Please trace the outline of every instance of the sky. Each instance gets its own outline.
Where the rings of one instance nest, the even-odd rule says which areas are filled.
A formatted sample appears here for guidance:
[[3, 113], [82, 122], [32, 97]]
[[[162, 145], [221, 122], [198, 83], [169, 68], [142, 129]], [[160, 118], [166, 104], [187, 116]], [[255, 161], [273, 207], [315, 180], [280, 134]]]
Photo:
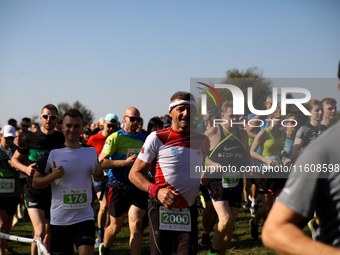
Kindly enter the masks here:
[[[21, 118], [39, 115], [42, 107], [49, 103], [57, 105], [62, 102], [72, 103], [79, 101], [94, 113], [95, 121], [111, 112], [116, 113], [121, 121], [127, 107], [134, 106], [139, 109], [144, 120], [144, 128], [151, 117], [167, 114], [170, 97], [178, 90], [190, 91], [190, 78], [222, 78], [226, 76], [226, 71], [235, 68], [242, 70], [252, 67], [258, 67], [266, 78], [314, 78], [315, 82], [306, 85], [314, 98], [319, 99], [330, 95], [340, 102], [340, 94], [336, 89], [338, 64], [340, 59], [340, 35], [339, 31], [340, 17], [340, 1], [334, 0], [318, 1], [314, 0], [258, 1], [247, 0], [239, 1], [228, 0], [156, 1], [152, 0], [140, 1], [115, 1], [61, 0], [57, 1], [27, 0], [1, 0], [0, 5], [0, 75], [1, 101], [0, 127], [6, 126], [8, 118], [15, 118], [20, 124]], [[323, 83], [324, 79], [319, 78], [333, 78], [335, 83]]]

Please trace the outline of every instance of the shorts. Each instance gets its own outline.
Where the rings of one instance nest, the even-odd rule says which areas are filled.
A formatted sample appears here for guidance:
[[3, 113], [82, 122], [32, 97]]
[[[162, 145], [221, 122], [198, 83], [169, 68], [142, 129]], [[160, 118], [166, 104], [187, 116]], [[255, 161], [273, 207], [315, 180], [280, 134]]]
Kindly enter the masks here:
[[19, 204], [20, 200], [20, 196], [15, 196], [17, 197], [0, 197], [0, 210], [5, 210], [7, 215], [10, 216], [14, 216], [17, 210], [17, 205]]
[[177, 255], [188, 255], [197, 254], [198, 236], [198, 224], [197, 220], [198, 216], [198, 212], [196, 203], [189, 207], [191, 218], [191, 232], [163, 230], [159, 230], [159, 207], [161, 204], [154, 201], [150, 199], [151, 203], [149, 203], [148, 208], [149, 225], [150, 253], [152, 255], [171, 255], [175, 244], [175, 251]]
[[73, 246], [75, 244], [78, 250], [78, 246], [87, 245], [94, 246], [95, 240], [95, 222], [92, 220], [88, 220], [86, 221], [70, 225], [51, 225], [50, 230], [51, 228], [51, 255], [55, 254], [56, 255], [66, 255], [74, 253]]
[[210, 198], [213, 199], [215, 202], [220, 201], [228, 201], [229, 205], [234, 207], [241, 208], [242, 204], [243, 185], [243, 179], [240, 179], [239, 182], [236, 187], [232, 188], [223, 188], [223, 192], [220, 198], [216, 200], [214, 198]]
[[[34, 208], [43, 210], [45, 213], [45, 219], [50, 220], [51, 216], [50, 217], [51, 197], [50, 186], [48, 186], [48, 189], [38, 190], [36, 190], [32, 188], [27, 188], [26, 189], [27, 185], [26, 183], [25, 190], [25, 204], [26, 208]], [[40, 192], [43, 191], [47, 193]]]
[[276, 178], [278, 179], [272, 178], [256, 178], [252, 179], [252, 181], [256, 186], [258, 190], [259, 194], [274, 194], [275, 190], [283, 189], [283, 188], [285, 185], [287, 179], [285, 178]]
[[200, 190], [205, 201], [206, 202], [211, 200], [208, 189], [206, 186], [200, 185]]
[[139, 189], [130, 182], [125, 184], [114, 184], [113, 188], [110, 188], [108, 192], [108, 201], [109, 215], [110, 215], [116, 218], [120, 217], [124, 213], [129, 209], [130, 205], [133, 205], [141, 209], [146, 210], [147, 208], [149, 194]]

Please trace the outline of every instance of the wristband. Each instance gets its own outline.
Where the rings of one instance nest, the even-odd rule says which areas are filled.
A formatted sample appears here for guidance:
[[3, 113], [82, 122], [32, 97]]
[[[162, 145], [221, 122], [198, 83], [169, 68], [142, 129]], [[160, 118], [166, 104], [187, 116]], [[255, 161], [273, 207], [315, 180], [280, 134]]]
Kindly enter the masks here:
[[159, 202], [157, 198], [157, 194], [160, 188], [161, 187], [155, 184], [152, 183], [149, 185], [148, 192], [150, 196], [150, 198], [151, 198], [155, 201]]

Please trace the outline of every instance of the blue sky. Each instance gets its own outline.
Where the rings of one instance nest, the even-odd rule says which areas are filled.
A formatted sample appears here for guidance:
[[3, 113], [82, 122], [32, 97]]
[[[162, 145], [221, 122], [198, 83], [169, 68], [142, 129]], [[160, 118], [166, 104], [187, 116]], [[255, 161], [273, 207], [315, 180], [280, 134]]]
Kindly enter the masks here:
[[[166, 114], [171, 96], [176, 90], [190, 90], [190, 78], [217, 78], [224, 77], [227, 70], [234, 68], [242, 70], [255, 66], [262, 70], [265, 77], [276, 78], [336, 78], [337, 68], [340, 58], [340, 35], [339, 31], [340, 17], [340, 0], [323, 1], [304, 0], [298, 1], [218, 1], [86, 1], [34, 1], [2, 0], [0, 4], [0, 69], [1, 105], [0, 126], [6, 125], [9, 118], [15, 118], [20, 122], [21, 118], [40, 114], [41, 108], [48, 103], [57, 104], [61, 102], [73, 103], [78, 100], [95, 114], [95, 121], [110, 112], [116, 113], [121, 119], [127, 107], [134, 106], [138, 108], [146, 123], [152, 117]], [[312, 97], [317, 99], [326, 94], [340, 100], [340, 95], [335, 88], [335, 82], [334, 87], [330, 85], [310, 85]]]

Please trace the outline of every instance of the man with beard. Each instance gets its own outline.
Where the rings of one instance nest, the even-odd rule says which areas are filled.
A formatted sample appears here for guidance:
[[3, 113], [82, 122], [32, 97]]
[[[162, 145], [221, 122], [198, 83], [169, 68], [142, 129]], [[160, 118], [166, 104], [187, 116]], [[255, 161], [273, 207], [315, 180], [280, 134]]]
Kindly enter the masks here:
[[[25, 202], [34, 230], [34, 238], [41, 237], [44, 245], [49, 251], [50, 241], [50, 216], [51, 194], [51, 190], [50, 185], [43, 189], [34, 189], [32, 186], [32, 179], [40, 160], [45, 152], [53, 147], [65, 142], [64, 141], [64, 136], [59, 132], [56, 133], [54, 129], [58, 121], [58, 109], [52, 104], [48, 104], [43, 107], [40, 118], [42, 125], [41, 129], [34, 133], [28, 134], [26, 136], [20, 143], [12, 158], [12, 162], [15, 168], [28, 175], [27, 179], [27, 183], [25, 187]], [[28, 154], [29, 163], [28, 167], [20, 162], [26, 154]], [[33, 243], [31, 247], [31, 255], [37, 254], [37, 249], [36, 244]]]
[[123, 119], [125, 124], [123, 128], [112, 134], [107, 138], [102, 151], [99, 157], [99, 161], [103, 160], [102, 165], [102, 169], [110, 169], [108, 173], [108, 181], [107, 186], [109, 187], [108, 198], [108, 205], [110, 217], [110, 225], [106, 228], [104, 236], [104, 241], [99, 247], [99, 252], [104, 255], [111, 254], [109, 250], [116, 236], [119, 232], [123, 224], [125, 216], [125, 212], [128, 211], [128, 215], [130, 230], [130, 248], [131, 254], [140, 254], [142, 249], [142, 226], [143, 218], [145, 214], [147, 206], [148, 194], [135, 187], [130, 181], [128, 177], [131, 168], [145, 140], [145, 136], [143, 134], [136, 132], [138, 125], [141, 120], [139, 111], [134, 107], [130, 107], [126, 109]]

